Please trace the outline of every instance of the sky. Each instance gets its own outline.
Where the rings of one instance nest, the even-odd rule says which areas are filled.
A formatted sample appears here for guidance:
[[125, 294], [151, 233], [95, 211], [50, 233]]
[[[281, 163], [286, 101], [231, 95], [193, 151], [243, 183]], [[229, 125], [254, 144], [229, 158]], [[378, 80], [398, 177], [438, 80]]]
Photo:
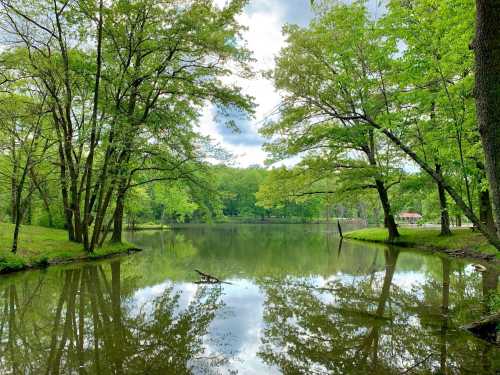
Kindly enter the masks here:
[[[310, 0], [250, 0], [249, 4], [238, 18], [239, 22], [248, 28], [243, 35], [248, 47], [252, 52], [255, 61], [252, 65], [253, 70], [257, 73], [253, 79], [231, 78], [242, 88], [244, 93], [251, 95], [255, 98], [256, 110], [254, 117], [250, 119], [246, 119], [240, 116], [235, 121], [240, 131], [236, 132], [226, 127], [225, 121], [218, 116], [214, 107], [208, 105], [204, 110], [200, 123], [200, 132], [211, 137], [213, 141], [232, 154], [232, 165], [240, 167], [246, 167], [257, 164], [262, 165], [266, 158], [266, 154], [261, 148], [264, 140], [258, 133], [258, 129], [280, 101], [280, 97], [274, 88], [272, 82], [262, 77], [260, 72], [273, 69], [275, 57], [286, 43], [281, 32], [283, 24], [290, 23], [306, 26], [313, 17], [310, 5]], [[227, 0], [216, 0], [217, 5], [223, 6]]]
[[[253, 165], [263, 165], [266, 158], [266, 153], [261, 147], [265, 140], [258, 133], [259, 128], [280, 103], [280, 96], [269, 79], [263, 78], [261, 72], [273, 70], [275, 58], [285, 44], [285, 39], [282, 34], [282, 27], [286, 24], [297, 24], [301, 26], [307, 26], [314, 16], [309, 0], [249, 0], [249, 3], [242, 14], [238, 16], [238, 21], [248, 29], [243, 34], [247, 49], [252, 50], [255, 61], [251, 66], [256, 73], [252, 79], [245, 79], [233, 76], [229, 78], [229, 82], [238, 84], [242, 89], [244, 94], [248, 94], [255, 98], [256, 110], [254, 117], [246, 120], [243, 116], [237, 116], [233, 118], [240, 131], [236, 132], [225, 125], [226, 120], [218, 116], [214, 107], [208, 106], [204, 109], [200, 123], [200, 132], [211, 137], [212, 141], [231, 154], [231, 164], [236, 167], [247, 167]], [[367, 0], [367, 8], [372, 16], [377, 17], [383, 12], [385, 0]], [[299, 161], [298, 156], [278, 164], [292, 165]], [[217, 5], [221, 7], [225, 5], [227, 0], [214, 0]], [[339, 0], [348, 3], [353, 0]]]

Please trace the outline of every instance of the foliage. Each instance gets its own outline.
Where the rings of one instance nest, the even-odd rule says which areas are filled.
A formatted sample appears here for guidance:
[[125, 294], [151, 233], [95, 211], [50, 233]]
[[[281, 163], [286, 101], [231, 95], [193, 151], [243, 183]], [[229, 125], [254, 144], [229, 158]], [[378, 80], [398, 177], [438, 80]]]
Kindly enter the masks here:
[[[151, 0], [105, 2], [101, 0], [63, 3], [43, 1], [33, 4], [23, 1], [0, 1], [0, 15], [3, 31], [10, 37], [3, 38], [1, 65], [5, 99], [1, 133], [16, 136], [20, 145], [15, 148], [8, 142], [13, 154], [38, 140], [43, 140], [48, 162], [39, 170], [50, 174], [56, 182], [50, 183], [40, 176], [26, 173], [32, 170], [35, 162], [31, 156], [3, 157], [0, 166], [5, 167], [4, 176], [15, 183], [18, 193], [12, 192], [13, 202], [22, 196], [25, 185], [29, 185], [29, 191], [21, 201], [23, 214], [27, 206], [31, 211], [34, 203], [28, 200], [36, 189], [40, 193], [50, 226], [56, 225], [55, 214], [49, 208], [54, 196], [58, 197], [58, 214], [62, 212], [69, 239], [84, 244], [85, 249], [90, 252], [104, 243], [110, 230], [114, 241], [120, 242], [126, 197], [130, 190], [157, 181], [182, 181], [190, 185], [202, 185], [205, 179], [207, 139], [197, 132], [196, 125], [203, 107], [209, 103], [223, 110], [237, 110], [250, 115], [253, 110], [252, 98], [242, 93], [238, 86], [226, 83], [223, 78], [233, 74], [248, 76], [250, 55], [240, 40], [242, 27], [236, 18], [246, 4], [246, 0], [233, 0], [220, 7], [204, 0], [197, 0], [187, 3], [177, 0], [161, 4]], [[34, 103], [28, 114], [22, 115], [23, 103]], [[32, 123], [38, 124], [30, 136], [25, 136], [23, 128], [32, 129]], [[182, 217], [194, 209], [192, 205], [181, 212]], [[19, 212], [19, 202], [8, 211]], [[12, 214], [18, 224], [22, 215]]]

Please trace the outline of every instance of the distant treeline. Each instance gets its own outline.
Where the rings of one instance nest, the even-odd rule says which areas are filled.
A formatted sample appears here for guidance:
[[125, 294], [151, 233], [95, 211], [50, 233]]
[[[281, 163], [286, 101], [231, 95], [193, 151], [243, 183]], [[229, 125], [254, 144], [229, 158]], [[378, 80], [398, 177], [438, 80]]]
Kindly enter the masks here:
[[[128, 195], [125, 204], [124, 218], [126, 227], [131, 228], [139, 225], [152, 224], [223, 222], [254, 223], [286, 223], [327, 222], [338, 218], [355, 219], [371, 224], [383, 223], [383, 211], [375, 192], [363, 190], [346, 194], [337, 193], [306, 195], [298, 197], [284, 195], [270, 202], [265, 190], [275, 185], [274, 176], [278, 170], [270, 170], [257, 166], [246, 168], [237, 168], [225, 166], [210, 166], [206, 172], [212, 186], [205, 189], [200, 189], [180, 181], [167, 182], [161, 181], [136, 187]], [[420, 174], [406, 176], [406, 181], [395, 188], [391, 198], [396, 211], [415, 211], [423, 214], [422, 222], [439, 222], [440, 215], [439, 201], [431, 180]], [[48, 189], [32, 194], [28, 202], [23, 223], [60, 228], [64, 228], [64, 207], [57, 197], [56, 185], [53, 190]], [[11, 206], [9, 199], [0, 199], [1, 221], [10, 221]], [[458, 222], [462, 221], [459, 209], [451, 207], [451, 212]], [[9, 198], [4, 192], [3, 198]]]

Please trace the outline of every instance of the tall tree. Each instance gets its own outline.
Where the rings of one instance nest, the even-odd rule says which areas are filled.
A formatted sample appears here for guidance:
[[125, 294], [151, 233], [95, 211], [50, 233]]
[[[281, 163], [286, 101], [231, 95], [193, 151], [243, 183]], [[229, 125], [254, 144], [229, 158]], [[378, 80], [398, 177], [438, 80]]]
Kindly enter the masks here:
[[[362, 6], [338, 7], [345, 13], [341, 16], [332, 11], [314, 21], [307, 29], [291, 26], [284, 28], [289, 44], [281, 51], [273, 76], [276, 87], [283, 92], [283, 102], [280, 108], [281, 120], [266, 125], [261, 132], [276, 139], [266, 147], [280, 158], [306, 153], [322, 157], [332, 170], [357, 172], [359, 184], [377, 190], [384, 215], [384, 222], [391, 240], [399, 236], [388, 194], [389, 187], [398, 181], [398, 155], [394, 147], [370, 127], [355, 117], [338, 115], [342, 111], [348, 111], [361, 105], [364, 98], [372, 94], [374, 86], [372, 74], [377, 74], [384, 62], [378, 51], [372, 47], [376, 37], [366, 25], [368, 21]], [[383, 103], [379, 98], [376, 111], [386, 112]], [[389, 50], [394, 48], [389, 41], [385, 47]], [[369, 178], [370, 182], [361, 182], [363, 173], [365, 181]]]
[[[386, 137], [438, 183], [442, 186], [466, 216], [496, 248], [500, 250], [500, 241], [479, 218], [457, 189], [442, 175], [436, 173], [434, 166], [425, 160], [416, 150], [411, 142], [406, 142], [407, 118], [412, 109], [404, 99], [405, 92], [412, 87], [405, 83], [401, 87], [399, 80], [402, 74], [398, 69], [397, 61], [401, 52], [396, 39], [390, 42], [391, 38], [382, 32], [378, 21], [369, 19], [363, 2], [355, 2], [350, 5], [335, 5], [320, 16], [327, 28], [322, 35], [335, 45], [334, 53], [327, 56], [334, 61], [330, 65], [334, 72], [332, 76], [336, 85], [331, 85], [335, 90], [330, 95], [336, 95], [336, 101], [331, 103], [329, 110], [333, 117], [341, 121], [359, 122], [375, 129]], [[359, 53], [359, 30], [363, 30], [370, 41], [369, 48]], [[344, 45], [338, 45], [335, 39], [337, 35], [345, 36], [351, 43]], [[306, 81], [303, 86], [308, 86]]]
[[475, 92], [477, 122], [482, 141], [485, 158], [485, 167], [488, 178], [490, 192], [494, 208], [494, 215], [497, 231], [497, 238], [500, 234], [500, 114], [500, 28], [497, 23], [500, 16], [500, 4], [498, 0], [476, 0], [476, 32], [472, 47], [475, 53]]
[[0, 4], [4, 31], [11, 35], [16, 48], [10, 47], [5, 54], [16, 53], [22, 58], [22, 64], [7, 66], [9, 70], [30, 77], [30, 87], [47, 96], [52, 115], [53, 135], [57, 142], [60, 188], [69, 239], [82, 243], [89, 252], [105, 240], [109, 227], [113, 227], [113, 240], [120, 241], [126, 193], [134, 184], [133, 179], [143, 170], [159, 174], [153, 180], [163, 179], [170, 180], [187, 172], [181, 166], [201, 157], [198, 150], [200, 138], [193, 129], [203, 105], [210, 102], [222, 107], [233, 107], [243, 111], [252, 111], [251, 98], [242, 94], [238, 87], [226, 83], [220, 78], [232, 74], [247, 74], [249, 54], [238, 42], [241, 27], [235, 18], [247, 1], [233, 0], [220, 9], [210, 2], [199, 0], [188, 3], [177, 0], [162, 4], [151, 0], [133, 0], [108, 3], [100, 1], [60, 2], [47, 0], [36, 3], [2, 0]]

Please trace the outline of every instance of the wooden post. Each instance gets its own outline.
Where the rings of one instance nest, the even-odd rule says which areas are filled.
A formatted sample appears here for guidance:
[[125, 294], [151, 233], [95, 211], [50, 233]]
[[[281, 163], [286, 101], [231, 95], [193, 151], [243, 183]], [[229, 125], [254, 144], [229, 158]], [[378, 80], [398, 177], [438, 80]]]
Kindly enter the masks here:
[[343, 235], [341, 226], [339, 220], [337, 220], [338, 231], [340, 236], [340, 238], [344, 239], [343, 238]]

